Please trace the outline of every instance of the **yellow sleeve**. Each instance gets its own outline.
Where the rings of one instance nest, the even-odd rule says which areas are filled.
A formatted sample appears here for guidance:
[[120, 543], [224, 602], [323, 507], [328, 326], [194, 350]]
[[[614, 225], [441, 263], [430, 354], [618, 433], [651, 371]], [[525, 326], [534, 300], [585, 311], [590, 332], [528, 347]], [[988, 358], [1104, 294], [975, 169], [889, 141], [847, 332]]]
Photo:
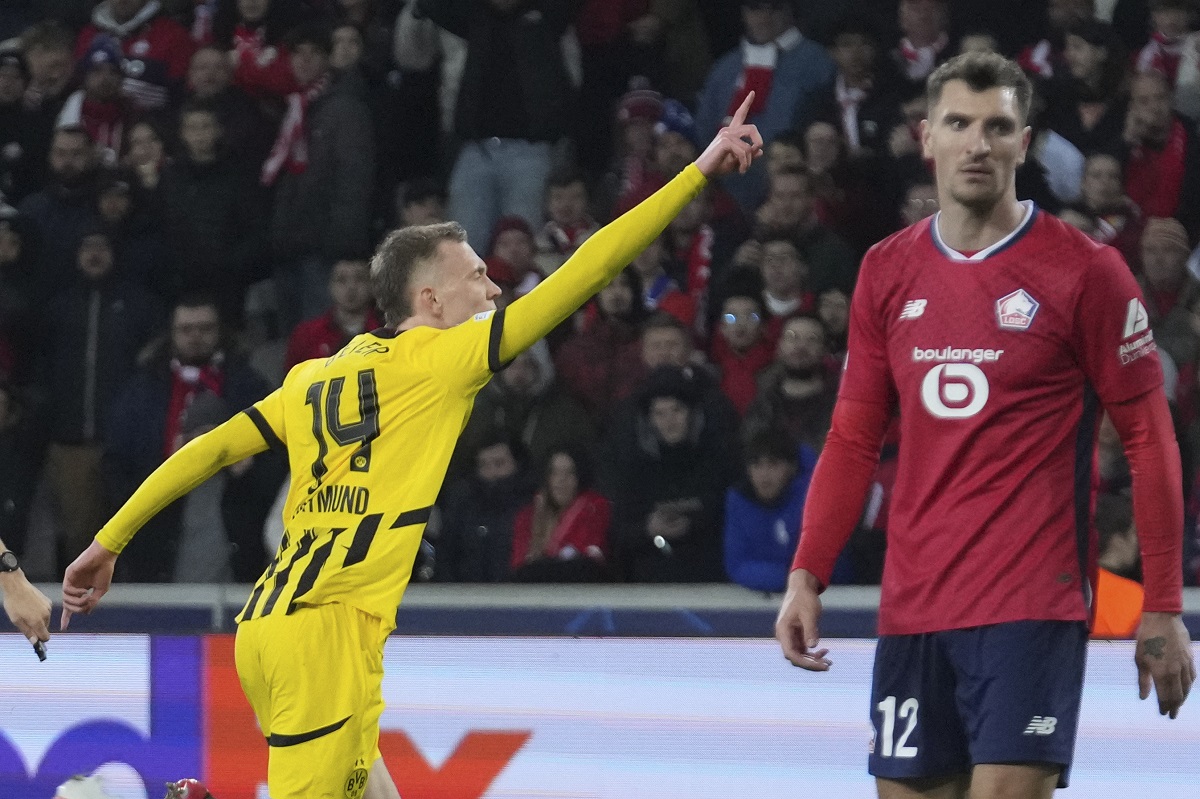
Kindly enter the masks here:
[[606, 285], [657, 237], [706, 184], [707, 180], [695, 164], [691, 164], [660, 190], [589, 238], [567, 262], [526, 295], [498, 314], [495, 323], [503, 332], [496, 337], [498, 351], [494, 360], [505, 363], [546, 335]]
[[119, 554], [143, 525], [164, 508], [221, 470], [270, 447], [283, 447], [282, 401], [278, 389], [265, 399], [211, 431], [192, 440], [172, 455], [146, 479], [96, 536], [96, 540], [109, 551]]

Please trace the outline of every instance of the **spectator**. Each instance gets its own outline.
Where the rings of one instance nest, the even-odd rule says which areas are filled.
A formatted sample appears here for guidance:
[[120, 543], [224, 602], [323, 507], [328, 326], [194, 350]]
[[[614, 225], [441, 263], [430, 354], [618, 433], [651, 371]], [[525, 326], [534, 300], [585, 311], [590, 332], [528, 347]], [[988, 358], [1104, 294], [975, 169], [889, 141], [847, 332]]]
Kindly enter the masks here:
[[481, 440], [473, 457], [471, 475], [449, 484], [439, 505], [443, 510], [444, 522], [435, 541], [434, 579], [441, 582], [457, 582], [492, 583], [506, 581], [512, 557], [513, 527], [515, 516], [533, 493], [523, 470], [524, 450], [517, 441], [496, 435]]
[[551, 173], [547, 181], [546, 200], [546, 211], [547, 221], [536, 238], [538, 270], [545, 275], [549, 275], [565, 262], [599, 227], [589, 213], [589, 194], [586, 182], [582, 173], [572, 170], [559, 169]]
[[185, 76], [194, 45], [187, 30], [163, 13], [160, 0], [103, 0], [93, 10], [91, 21], [80, 33], [75, 48], [76, 61], [84, 60], [97, 36], [110, 36], [118, 42], [126, 58], [122, 64], [124, 73], [123, 92], [136, 109], [143, 111], [153, 111], [165, 108], [181, 96]]
[[157, 122], [144, 118], [134, 124], [126, 137], [126, 152], [122, 160], [122, 166], [129, 170], [135, 178], [139, 192], [150, 202], [157, 203], [157, 194], [162, 172], [167, 162], [167, 155], [164, 134]]
[[540, 486], [531, 503], [522, 508], [515, 518], [510, 579], [515, 582], [596, 582], [608, 575], [608, 540], [611, 511], [609, 501], [592, 489], [590, 458], [582, 452], [562, 449], [552, 452], [545, 466]]
[[662, 110], [654, 126], [654, 165], [658, 172], [666, 178], [672, 177], [680, 172], [700, 154], [695, 142], [696, 132], [694, 118], [685, 105], [677, 100], [667, 98], [662, 101]]
[[122, 151], [124, 133], [130, 118], [130, 105], [122, 93], [123, 72], [122, 67], [123, 56], [116, 40], [104, 34], [94, 37], [79, 66], [83, 79], [83, 87], [69, 96], [57, 120], [57, 127], [83, 127], [88, 133], [97, 149], [99, 163], [110, 167], [115, 166]]
[[564, 342], [555, 355], [555, 365], [564, 385], [585, 408], [590, 418], [601, 428], [605, 427], [616, 403], [631, 395], [641, 372], [640, 325], [643, 309], [639, 299], [641, 292], [641, 280], [635, 269], [629, 268], [622, 272], [596, 296], [593, 314], [585, 315], [582, 329]]
[[749, 440], [765, 430], [784, 430], [794, 445], [804, 444], [820, 452], [829, 428], [836, 391], [836, 382], [829, 373], [827, 335], [819, 320], [810, 316], [796, 316], [786, 322], [776, 350], [776, 363], [761, 374], [757, 396], [746, 414], [742, 428], [743, 440]]
[[106, 518], [108, 509], [103, 484], [102, 447], [108, 418], [126, 381], [134, 372], [139, 352], [162, 326], [162, 311], [157, 301], [143, 289], [122, 279], [114, 270], [113, 243], [99, 226], [87, 229], [78, 240], [75, 279], [66, 280], [44, 317], [38, 381], [45, 404], [46, 433], [49, 442], [44, 473], [58, 512], [59, 562], [63, 567], [85, 549]]
[[66, 99], [72, 78], [74, 65], [73, 50], [74, 41], [71, 32], [58, 23], [47, 20], [34, 26], [23, 34], [21, 42], [28, 63], [30, 76], [25, 98], [27, 107], [44, 121], [43, 128], [49, 129]]
[[1135, 60], [1135, 69], [1139, 72], [1157, 72], [1165, 77], [1170, 87], [1174, 90], [1187, 35], [1195, 27], [1195, 5], [1189, 0], [1150, 0], [1151, 29], [1150, 40], [1138, 53]]
[[650, 88], [644, 78], [631, 81], [630, 90], [621, 96], [614, 115], [618, 124], [616, 148], [609, 168], [603, 179], [604, 188], [601, 203], [604, 212], [614, 217], [627, 211], [665, 184], [665, 178], [655, 164], [655, 126], [661, 119], [664, 109], [662, 94]]
[[506, 295], [511, 299], [519, 298], [533, 289], [541, 280], [543, 276], [539, 270], [536, 258], [537, 251], [533, 232], [524, 217], [514, 215], [500, 218], [493, 229], [488, 249], [487, 265], [489, 277], [504, 289]]
[[1126, 113], [1126, 66], [1122, 47], [1112, 27], [1096, 20], [1086, 20], [1068, 28], [1065, 35], [1065, 52], [1066, 68], [1039, 87], [1046, 98], [1044, 125], [1060, 134], [1082, 152], [1101, 150], [1114, 151], [1119, 144]]
[[776, 174], [771, 181], [771, 190], [766, 201], [757, 213], [757, 239], [763, 240], [769, 237], [790, 238], [796, 242], [800, 255], [810, 267], [809, 284], [812, 290], [818, 292], [836, 286], [848, 292], [852, 291], [857, 271], [857, 260], [848, 245], [828, 228], [821, 224], [816, 211], [812, 177], [802, 169], [788, 169]]
[[1140, 262], [1140, 239], [1144, 221], [1139, 209], [1124, 192], [1124, 171], [1120, 160], [1113, 154], [1097, 152], [1086, 157], [1079, 204], [1068, 207], [1082, 216], [1081, 229], [1096, 241], [1113, 246], [1120, 251], [1132, 268], [1137, 272]]
[[271, 231], [276, 285], [284, 330], [290, 330], [300, 321], [322, 313], [326, 305], [329, 272], [336, 260], [361, 257], [369, 251], [368, 239], [374, 160], [370, 115], [364, 101], [362, 85], [353, 73], [332, 74], [329, 64], [331, 45], [327, 30], [314, 26], [299, 29], [290, 39], [292, 69], [301, 90], [289, 96], [289, 109], [270, 157], [263, 166], [263, 184], [276, 187]]
[[35, 115], [25, 107], [24, 96], [31, 77], [25, 55], [18, 48], [0, 49], [0, 196], [7, 204], [16, 204], [38, 187], [44, 170], [44, 163], [38, 156], [44, 156], [44, 146], [38, 139], [46, 133]]
[[61, 287], [75, 270], [76, 247], [84, 230], [91, 226], [95, 218], [95, 151], [87, 132], [81, 128], [64, 128], [54, 132], [49, 154], [50, 181], [42, 190], [26, 197], [19, 206], [23, 215], [28, 218], [38, 239], [38, 261], [36, 273], [37, 300], [45, 300]]
[[839, 125], [831, 121], [818, 119], [810, 122], [803, 132], [804, 156], [814, 193], [816, 215], [821, 222], [852, 247], [855, 253], [861, 255], [871, 246], [895, 230], [894, 213], [886, 193], [879, 190], [879, 161], [849, 158]]
[[989, 53], [1002, 54], [999, 41], [994, 34], [986, 30], [979, 29], [966, 31], [959, 38], [958, 53], [978, 53], [982, 54]]
[[[803, 37], [796, 26], [791, 3], [784, 0], [757, 2], [742, 1], [744, 36], [741, 47], [726, 54], [716, 62], [699, 97], [696, 121], [698, 142], [704, 141], [721, 127], [751, 90], [755, 95], [748, 121], [756, 125], [766, 145], [783, 131], [802, 127], [818, 109], [819, 98], [829, 90], [834, 80], [835, 66], [823, 47]], [[730, 176], [723, 184], [747, 213], [757, 206], [767, 192], [765, 167], [755, 166], [745, 174]]]
[[703, 411], [693, 370], [667, 367], [653, 372], [638, 397], [637, 437], [624, 445], [613, 448], [611, 496], [613, 503], [613, 541], [620, 571], [627, 580], [635, 582], [713, 582], [723, 580], [720, 537], [721, 521], [720, 495], [727, 484], [726, 469], [729, 457]]
[[463, 143], [450, 177], [450, 217], [462, 223], [473, 246], [481, 247], [499, 216], [522, 215], [533, 230], [540, 227], [545, 183], [551, 168], [551, 145], [572, 129], [575, 88], [569, 76], [561, 42], [580, 5], [580, 0], [537, 5], [536, 13], [529, 13], [533, 4], [530, 0], [474, 0], [456, 4], [417, 0], [417, 9], [448, 31], [467, 40], [468, 50], [455, 112], [455, 131]]
[[922, 84], [935, 67], [952, 54], [948, 33], [949, 11], [947, 0], [899, 0], [898, 23], [902, 38], [892, 56], [901, 74], [911, 82]]
[[284, 35], [298, 23], [296, 3], [283, 0], [220, 0], [213, 21], [213, 43], [229, 53], [228, 59], [233, 66], [233, 84], [256, 99], [281, 100], [300, 89], [290, 63], [291, 48]]
[[840, 370], [844, 362], [848, 347], [849, 297], [837, 287], [825, 291], [818, 296], [816, 313], [825, 328], [831, 356], [836, 368]]
[[542, 341], [520, 355], [479, 393], [470, 417], [459, 440], [454, 459], [461, 474], [463, 462], [467, 464], [484, 441], [498, 434], [519, 441], [534, 463], [544, 463], [555, 447], [572, 446], [588, 447], [594, 443], [596, 436], [594, 424], [585, 411], [558, 383], [548, 347]]
[[1048, 35], [1028, 46], [1018, 55], [1017, 60], [1021, 67], [1032, 76], [1046, 80], [1062, 76], [1068, 69], [1069, 58], [1065, 53], [1067, 31], [1082, 24], [1096, 19], [1094, 0], [1049, 0], [1047, 7]]
[[[196, 296], [179, 299], [171, 313], [169, 337], [127, 382], [111, 407], [105, 431], [103, 465], [108, 497], [112, 505], [120, 505], [152, 471], [182, 444], [181, 427], [184, 412], [199, 392], [208, 391], [222, 398], [230, 408], [247, 408], [270, 390], [260, 377], [224, 346], [219, 304], [211, 298]], [[126, 579], [141, 582], [167, 582], [174, 573], [183, 502], [168, 507], [145, 526], [139, 538], [147, 539], [144, 545], [133, 544], [125, 551]], [[278, 487], [278, 481], [267, 480], [268, 490], [255, 493], [258, 533]], [[227, 487], [226, 500], [250, 506], [247, 496], [232, 495]], [[256, 538], [252, 537], [241, 544], [248, 553]], [[248, 569], [254, 572], [262, 568], [261, 560]], [[257, 456], [268, 463], [270, 454]]]
[[223, 140], [231, 156], [247, 169], [256, 173], [271, 150], [277, 123], [243, 89], [232, 85], [233, 70], [225, 52], [213, 46], [204, 46], [197, 49], [190, 62], [187, 79], [188, 99], [213, 107], [224, 135]]
[[0, 537], [8, 548], [20, 556], [24, 554], [29, 514], [39, 468], [38, 464], [37, 425], [32, 423], [12, 386], [8, 381], [0, 379]]
[[1200, 295], [1200, 285], [1188, 277], [1187, 265], [1190, 249], [1184, 228], [1177, 220], [1151, 217], [1146, 221], [1141, 240], [1141, 283], [1146, 303], [1146, 312], [1158, 346], [1167, 352], [1177, 364], [1189, 364], [1196, 360], [1198, 354], [1198, 341], [1191, 328], [1189, 310]]
[[760, 291], [736, 291], [725, 298], [716, 333], [712, 340], [712, 361], [721, 373], [721, 389], [740, 415], [745, 414], [756, 394], [758, 374], [774, 360], [773, 345], [764, 337], [763, 312]]
[[[795, 449], [784, 435], [767, 431], [748, 443], [745, 455], [745, 470], [740, 480], [726, 491], [724, 519], [724, 569], [731, 581], [752, 590], [766, 592], [780, 592], [785, 589], [792, 558], [799, 538], [800, 522], [810, 479], [817, 460], [816, 452], [805, 446]], [[839, 559], [831, 584], [852, 582], [853, 574], [847, 557], [844, 553]]]
[[117, 269], [123, 278], [149, 289], [161, 298], [170, 298], [165, 281], [170, 275], [169, 263], [177, 256], [174, 252], [169, 252], [156, 211], [146, 207], [146, 203], [135, 200], [133, 188], [137, 180], [125, 171], [106, 170], [100, 173], [97, 183], [97, 218], [110, 234], [117, 257]]
[[1126, 166], [1125, 192], [1147, 217], [1164, 217], [1179, 216], [1194, 236], [1200, 232], [1200, 152], [1193, 123], [1187, 123], [1172, 111], [1170, 90], [1164, 77], [1155, 71], [1137, 74], [1131, 81], [1129, 105], [1125, 120], [1124, 140], [1130, 151]]
[[163, 280], [169, 300], [197, 292], [211, 293], [221, 301], [223, 318], [232, 321], [240, 319], [245, 291], [265, 257], [266, 243], [262, 231], [265, 214], [259, 188], [241, 168], [224, 146], [225, 137], [216, 108], [193, 100], [184, 106], [179, 119], [180, 156], [165, 167], [159, 191], [161, 220], [165, 235], [172, 247], [171, 259], [162, 271], [171, 273], [169, 280]]
[[810, 288], [810, 267], [801, 256], [793, 240], [776, 234], [762, 242], [761, 270], [763, 290], [762, 299], [766, 317], [764, 321], [766, 339], [773, 344], [779, 340], [786, 321], [797, 314], [809, 314], [815, 310], [816, 295]]
[[343, 260], [335, 263], [331, 272], [328, 292], [333, 304], [324, 315], [298, 325], [290, 336], [285, 361], [286, 371], [304, 360], [329, 357], [340, 350], [355, 336], [382, 327], [383, 322], [375, 307], [371, 288], [369, 263], [361, 260]]
[[396, 193], [396, 227], [402, 228], [417, 225], [434, 224], [446, 221], [445, 210], [446, 194], [443, 188], [434, 180], [427, 178], [419, 178], [398, 187]]
[[667, 272], [668, 259], [665, 239], [661, 237], [652, 242], [643, 252], [636, 256], [631, 266], [638, 274], [642, 287], [642, 302], [644, 310], [648, 312], [660, 310], [674, 317], [687, 328], [691, 329], [696, 320], [696, 308], [691, 299], [681, 289], [676, 279]]
[[898, 102], [893, 86], [896, 78], [887, 71], [890, 65], [879, 61], [880, 46], [877, 34], [868, 22], [854, 15], [847, 15], [833, 31], [830, 53], [838, 69], [831, 92], [823, 102], [834, 113], [852, 159], [869, 159], [885, 156], [887, 149], [887, 135], [898, 122]]
[[1134, 638], [1140, 622], [1145, 590], [1138, 581], [1141, 577], [1139, 548], [1131, 501], [1127, 496], [1101, 494], [1096, 499], [1095, 523], [1100, 543], [1099, 568], [1092, 636], [1099, 638]]

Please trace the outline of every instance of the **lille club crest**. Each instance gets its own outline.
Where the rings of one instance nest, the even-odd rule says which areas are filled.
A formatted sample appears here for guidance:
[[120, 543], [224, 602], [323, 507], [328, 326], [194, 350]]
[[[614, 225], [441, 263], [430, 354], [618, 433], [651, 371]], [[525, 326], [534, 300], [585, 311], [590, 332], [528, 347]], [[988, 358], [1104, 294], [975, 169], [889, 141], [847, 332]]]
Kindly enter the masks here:
[[1014, 330], [1027, 330], [1030, 326], [1039, 307], [1039, 303], [1022, 288], [999, 299], [996, 304], [996, 310], [997, 320], [1000, 328]]

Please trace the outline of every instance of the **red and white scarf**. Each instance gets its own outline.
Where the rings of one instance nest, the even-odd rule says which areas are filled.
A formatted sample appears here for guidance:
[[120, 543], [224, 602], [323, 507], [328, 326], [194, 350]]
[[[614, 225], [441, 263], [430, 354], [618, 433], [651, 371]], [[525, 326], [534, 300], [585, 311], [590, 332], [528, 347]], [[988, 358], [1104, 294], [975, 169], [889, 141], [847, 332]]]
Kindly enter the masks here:
[[330, 83], [329, 74], [322, 76], [306, 89], [289, 95], [287, 112], [281, 124], [279, 134], [270, 154], [262, 166], [261, 181], [264, 186], [272, 186], [285, 167], [290, 174], [301, 174], [306, 171], [308, 162], [308, 145], [306, 123], [306, 114], [311, 103], [326, 91]]
[[1174, 86], [1186, 39], [1182, 37], [1170, 39], [1155, 31], [1150, 40], [1141, 50], [1136, 61], [1136, 68], [1138, 72], [1157, 72], [1166, 76], [1171, 86]]
[[901, 65], [909, 79], [914, 81], [923, 80], [933, 71], [939, 55], [948, 45], [948, 37], [944, 32], [939, 35], [937, 40], [930, 45], [919, 47], [914, 46], [906, 36], [901, 40], [899, 52], [903, 60]]
[[741, 105], [751, 91], [755, 92], [755, 98], [749, 110], [748, 118], [762, 112], [766, 107], [773, 80], [773, 74], [781, 51], [789, 51], [797, 46], [803, 38], [797, 28], [792, 28], [770, 43], [759, 45], [753, 44], [746, 40], [742, 41], [743, 69], [735, 88], [726, 116], [726, 124]]

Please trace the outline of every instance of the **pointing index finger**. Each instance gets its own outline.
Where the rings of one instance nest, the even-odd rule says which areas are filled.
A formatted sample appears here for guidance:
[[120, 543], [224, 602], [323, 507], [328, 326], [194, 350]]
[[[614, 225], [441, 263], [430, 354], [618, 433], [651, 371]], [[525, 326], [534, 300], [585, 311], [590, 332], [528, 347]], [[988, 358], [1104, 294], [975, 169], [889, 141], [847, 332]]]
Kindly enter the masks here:
[[755, 95], [755, 91], [750, 91], [739, 108], [735, 113], [729, 125], [732, 128], [740, 127], [744, 122], [747, 116], [750, 107], [753, 102]]

